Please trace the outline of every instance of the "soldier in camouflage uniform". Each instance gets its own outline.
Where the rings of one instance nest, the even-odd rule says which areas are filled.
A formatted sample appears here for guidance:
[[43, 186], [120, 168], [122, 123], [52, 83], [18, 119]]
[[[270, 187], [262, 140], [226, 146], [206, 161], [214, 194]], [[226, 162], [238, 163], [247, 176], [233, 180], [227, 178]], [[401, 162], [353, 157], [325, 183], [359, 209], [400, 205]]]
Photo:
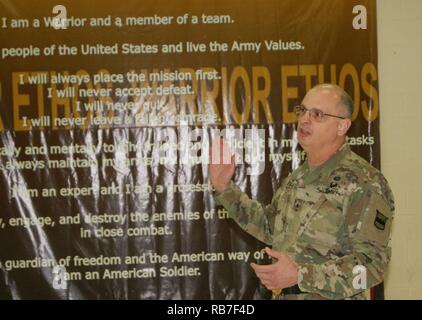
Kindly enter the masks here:
[[353, 112], [353, 101], [339, 86], [324, 84], [315, 87], [308, 92], [300, 106], [296, 107], [298, 118], [298, 141], [307, 153], [307, 161], [284, 180], [269, 205], [265, 206], [251, 199], [231, 181], [234, 171], [234, 163], [210, 165], [210, 178], [217, 191], [217, 201], [229, 211], [229, 215], [246, 231], [265, 243], [271, 245], [272, 249], [266, 248], [266, 252], [273, 257], [274, 263], [270, 265], [251, 264], [262, 283], [273, 292], [273, 298], [292, 299], [365, 299], [365, 291], [383, 281], [384, 274], [391, 256], [391, 249], [389, 245], [390, 231], [394, 209], [393, 195], [384, 176], [365, 160], [353, 152], [344, 140], [351, 123], [350, 119]]

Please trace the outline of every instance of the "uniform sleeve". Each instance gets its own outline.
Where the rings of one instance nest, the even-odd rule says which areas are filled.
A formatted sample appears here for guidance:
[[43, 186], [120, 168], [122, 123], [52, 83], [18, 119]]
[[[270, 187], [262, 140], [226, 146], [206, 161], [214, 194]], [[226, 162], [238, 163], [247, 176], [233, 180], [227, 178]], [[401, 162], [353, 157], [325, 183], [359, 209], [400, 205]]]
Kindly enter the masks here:
[[222, 193], [217, 194], [216, 198], [217, 202], [228, 210], [229, 217], [235, 220], [238, 225], [247, 232], [259, 240], [269, 245], [272, 245], [274, 220], [276, 212], [276, 202], [278, 191], [269, 205], [265, 206], [255, 200], [250, 199], [247, 194], [241, 191], [240, 188], [231, 182], [230, 186]]
[[347, 230], [349, 237], [349, 254], [339, 257], [322, 264], [303, 264], [299, 266], [298, 285], [302, 291], [316, 293], [328, 299], [343, 299], [360, 293], [382, 282], [391, 256], [391, 248], [389, 244], [391, 227], [394, 210], [394, 203], [392, 197], [386, 199], [377, 192], [369, 190], [365, 192], [361, 191], [351, 196], [345, 217]]

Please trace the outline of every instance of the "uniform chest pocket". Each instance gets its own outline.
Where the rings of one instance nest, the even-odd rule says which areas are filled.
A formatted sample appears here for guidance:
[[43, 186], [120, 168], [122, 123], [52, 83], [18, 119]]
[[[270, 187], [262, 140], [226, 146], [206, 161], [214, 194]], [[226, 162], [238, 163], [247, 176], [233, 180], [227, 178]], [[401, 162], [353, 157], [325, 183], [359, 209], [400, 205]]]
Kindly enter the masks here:
[[315, 250], [321, 255], [325, 256], [331, 250], [338, 249], [341, 231], [343, 224], [343, 219], [342, 210], [334, 205], [332, 201], [329, 201], [323, 194], [318, 200], [309, 210], [304, 218], [300, 232], [299, 238], [303, 247]]

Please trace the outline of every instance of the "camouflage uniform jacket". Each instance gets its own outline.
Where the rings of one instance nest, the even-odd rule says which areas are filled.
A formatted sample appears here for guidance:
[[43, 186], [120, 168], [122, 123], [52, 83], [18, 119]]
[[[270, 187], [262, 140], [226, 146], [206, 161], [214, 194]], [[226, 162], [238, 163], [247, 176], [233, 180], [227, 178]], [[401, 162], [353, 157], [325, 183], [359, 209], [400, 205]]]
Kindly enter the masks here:
[[258, 239], [272, 246], [274, 250], [285, 252], [298, 264], [298, 287], [305, 293], [290, 299], [325, 299], [364, 298], [365, 285], [359, 280], [355, 282], [358, 275], [366, 274], [366, 288], [370, 288], [381, 282], [391, 256], [391, 249], [389, 245], [390, 231], [394, 210], [393, 196], [386, 180], [381, 173], [362, 158], [350, 150], [349, 145], [345, 142], [330, 159], [320, 166], [311, 169], [306, 162], [285, 179], [268, 206], [263, 206], [258, 201], [252, 200], [233, 183], [223, 192], [217, 195], [217, 201], [229, 211], [229, 215], [245, 230]]

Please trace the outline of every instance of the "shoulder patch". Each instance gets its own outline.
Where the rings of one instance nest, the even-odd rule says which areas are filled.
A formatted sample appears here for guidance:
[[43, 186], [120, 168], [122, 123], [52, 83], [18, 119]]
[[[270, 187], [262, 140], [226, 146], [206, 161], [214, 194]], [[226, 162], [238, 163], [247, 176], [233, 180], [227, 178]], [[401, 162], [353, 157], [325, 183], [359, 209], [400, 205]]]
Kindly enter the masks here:
[[389, 218], [384, 215], [377, 209], [376, 210], [376, 214], [374, 222], [375, 227], [379, 229], [380, 230], [385, 230], [385, 228], [387, 221]]
[[387, 245], [389, 239], [391, 226], [392, 222], [393, 213], [390, 209], [388, 205], [381, 195], [373, 193], [370, 198], [366, 205], [363, 215], [361, 219], [360, 237], [366, 240], [374, 241], [382, 245]]

